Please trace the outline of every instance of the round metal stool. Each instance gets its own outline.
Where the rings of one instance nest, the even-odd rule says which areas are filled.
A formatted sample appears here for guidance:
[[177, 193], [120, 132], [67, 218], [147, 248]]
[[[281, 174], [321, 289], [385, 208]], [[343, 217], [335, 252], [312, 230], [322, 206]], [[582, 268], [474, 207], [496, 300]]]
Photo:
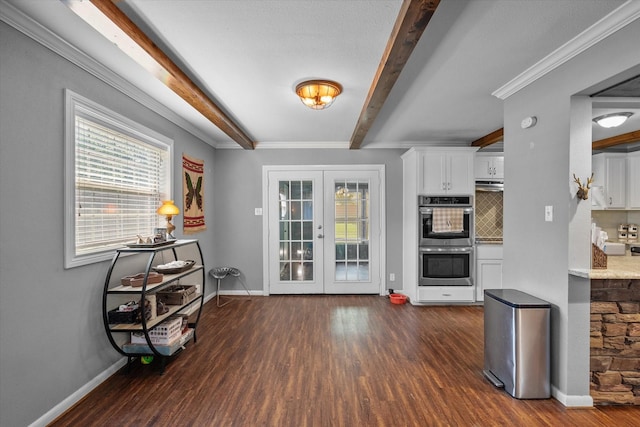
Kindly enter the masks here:
[[230, 275], [238, 278], [238, 280], [249, 296], [251, 296], [250, 292], [246, 285], [240, 276], [240, 272], [237, 268], [231, 267], [215, 267], [209, 271], [209, 274], [217, 280], [217, 293], [216, 291], [217, 302], [216, 303], [219, 308], [231, 302], [230, 300], [220, 305], [220, 288], [221, 280]]

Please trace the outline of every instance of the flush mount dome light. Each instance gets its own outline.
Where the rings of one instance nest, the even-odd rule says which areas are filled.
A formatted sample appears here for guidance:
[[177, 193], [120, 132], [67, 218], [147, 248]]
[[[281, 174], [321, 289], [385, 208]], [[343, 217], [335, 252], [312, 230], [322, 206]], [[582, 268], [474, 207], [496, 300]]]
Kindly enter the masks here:
[[296, 86], [296, 93], [304, 104], [310, 108], [317, 110], [327, 109], [334, 101], [337, 96], [342, 92], [342, 87], [339, 83], [327, 80], [309, 80], [301, 83]]
[[633, 112], [617, 112], [619, 113], [604, 114], [606, 115], [599, 116], [593, 119], [593, 121], [602, 127], [606, 128], [610, 128], [619, 126], [623, 124], [627, 119], [633, 115]]

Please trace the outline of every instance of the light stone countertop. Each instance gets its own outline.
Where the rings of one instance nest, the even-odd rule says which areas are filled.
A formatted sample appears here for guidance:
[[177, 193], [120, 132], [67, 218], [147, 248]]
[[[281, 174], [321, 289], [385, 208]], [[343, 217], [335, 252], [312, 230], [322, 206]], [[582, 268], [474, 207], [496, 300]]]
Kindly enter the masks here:
[[628, 250], [626, 256], [607, 256], [607, 269], [593, 269], [589, 270], [583, 269], [570, 269], [569, 273], [576, 276], [593, 279], [640, 279], [640, 256], [631, 256]]

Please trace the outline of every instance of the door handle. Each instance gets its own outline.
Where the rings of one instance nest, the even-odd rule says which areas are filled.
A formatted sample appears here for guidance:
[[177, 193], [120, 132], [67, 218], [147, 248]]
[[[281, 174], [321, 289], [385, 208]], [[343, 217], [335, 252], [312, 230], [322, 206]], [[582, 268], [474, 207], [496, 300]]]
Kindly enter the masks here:
[[323, 234], [319, 234], [318, 233], [317, 238], [322, 238], [325, 236]]

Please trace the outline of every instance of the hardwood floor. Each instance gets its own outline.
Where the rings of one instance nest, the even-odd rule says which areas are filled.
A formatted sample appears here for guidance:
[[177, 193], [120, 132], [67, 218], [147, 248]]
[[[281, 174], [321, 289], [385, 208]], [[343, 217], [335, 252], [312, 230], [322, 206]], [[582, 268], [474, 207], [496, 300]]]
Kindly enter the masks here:
[[640, 409], [633, 407], [600, 407], [584, 409], [567, 409], [555, 400], [519, 400], [492, 386], [483, 376], [483, 307], [416, 307], [409, 305], [392, 305], [387, 298], [375, 296], [270, 296], [239, 299], [219, 309], [213, 301], [205, 305], [198, 331], [198, 342], [189, 344], [184, 352], [169, 363], [163, 375], [158, 374], [157, 367], [135, 363], [130, 373], [118, 372], [57, 420], [51, 426], [423, 426], [640, 426]]

